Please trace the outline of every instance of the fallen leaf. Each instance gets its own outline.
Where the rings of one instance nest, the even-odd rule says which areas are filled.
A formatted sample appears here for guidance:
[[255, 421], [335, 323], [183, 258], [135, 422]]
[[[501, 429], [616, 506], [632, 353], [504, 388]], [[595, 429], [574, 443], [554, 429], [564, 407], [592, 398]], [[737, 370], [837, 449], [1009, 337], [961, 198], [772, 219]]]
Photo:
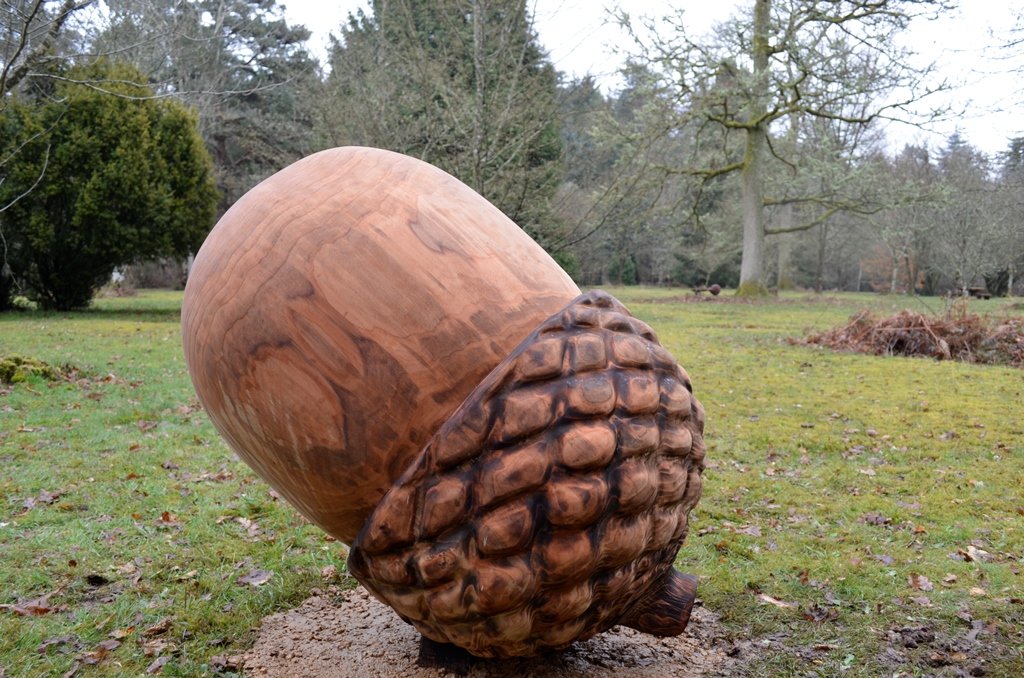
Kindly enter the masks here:
[[94, 665], [103, 661], [110, 652], [118, 648], [121, 644], [119, 640], [110, 639], [102, 641], [98, 644], [97, 649], [91, 652], [84, 653], [80, 658], [86, 664]]
[[261, 533], [261, 530], [257, 522], [244, 517], [236, 517], [235, 521], [243, 527], [247, 531], [247, 536], [251, 539], [258, 539]]
[[61, 645], [70, 643], [77, 640], [76, 636], [70, 635], [63, 635], [54, 637], [44, 640], [41, 644], [37, 646], [36, 651], [40, 653], [46, 653], [49, 648], [55, 645]]
[[136, 573], [137, 567], [134, 561], [128, 561], [120, 566], [114, 568], [117, 572], [122, 574], [129, 575]]
[[979, 587], [971, 587], [969, 590], [969, 595], [977, 597], [982, 597], [987, 595], [987, 592], [983, 589]]
[[144, 654], [149, 657], [153, 657], [161, 655], [166, 649], [173, 649], [176, 647], [174, 643], [164, 639], [154, 639], [143, 642], [143, 646]]
[[52, 492], [46, 490], [42, 490], [34, 497], [29, 497], [24, 500], [21, 507], [27, 511], [41, 505], [48, 505], [53, 503], [64, 494], [64, 490], [59, 490]]
[[869, 467], [869, 468], [862, 469], [858, 469], [858, 472], [865, 475], [874, 477], [876, 474], [875, 470]]
[[968, 545], [966, 550], [958, 550], [958, 554], [967, 562], [987, 562], [992, 559], [992, 555], [988, 552], [976, 547], [973, 545]]
[[163, 671], [163, 666], [170, 661], [170, 656], [159, 656], [147, 667], [146, 672], [147, 675], [154, 675]]
[[119, 640], [121, 640], [130, 635], [134, 632], [135, 628], [134, 626], [121, 629], [116, 629], [110, 632], [109, 637]]
[[734, 531], [735, 533], [756, 537], [761, 537], [762, 535], [761, 529], [757, 526], [753, 525], [743, 526], [735, 528]]
[[943, 577], [942, 583], [946, 585], [951, 585], [956, 582], [958, 578], [955, 574], [948, 573]]
[[217, 655], [210, 658], [210, 667], [218, 671], [237, 671], [242, 667], [242, 663], [239, 658], [234, 656]]
[[249, 585], [256, 587], [261, 586], [269, 581], [273, 575], [273, 571], [263, 570], [251, 570], [249, 573], [236, 580], [238, 584]]
[[794, 609], [799, 607], [797, 603], [793, 602], [783, 601], [761, 593], [757, 598], [763, 602], [770, 604], [779, 608], [788, 609]]
[[63, 606], [55, 607], [50, 604], [49, 598], [62, 590], [63, 587], [55, 591], [33, 599], [26, 600], [13, 604], [6, 604], [0, 605], [0, 609], [4, 609], [10, 611], [19, 616], [41, 616], [52, 612], [59, 611], [66, 608]]
[[822, 607], [815, 602], [810, 607], [803, 609], [802, 614], [805, 620], [817, 623], [828, 621], [835, 621], [839, 616], [839, 610]]
[[171, 528], [180, 527], [181, 523], [176, 515], [167, 511], [163, 511], [160, 518], [156, 521], [159, 528]]
[[144, 420], [139, 420], [137, 423], [138, 430], [143, 432], [151, 430], [158, 426], [158, 422], [154, 421]]
[[169, 460], [165, 460], [161, 465], [162, 468], [166, 470], [176, 470], [180, 469], [180, 466]]
[[862, 515], [861, 521], [869, 525], [883, 526], [892, 523], [891, 519], [879, 513], [872, 512]]
[[894, 563], [894, 558], [886, 554], [880, 554], [873, 556], [877, 561], [888, 567]]
[[908, 578], [908, 583], [912, 589], [924, 591], [932, 591], [934, 587], [932, 583], [924, 576], [917, 573], [911, 573]]
[[918, 596], [916, 597], [911, 597], [911, 601], [920, 606], [925, 607], [932, 607], [932, 603], [930, 598], [926, 596]]
[[165, 617], [147, 628], [141, 633], [145, 637], [151, 637], [160, 635], [170, 630], [173, 624], [173, 618], [169, 617]]

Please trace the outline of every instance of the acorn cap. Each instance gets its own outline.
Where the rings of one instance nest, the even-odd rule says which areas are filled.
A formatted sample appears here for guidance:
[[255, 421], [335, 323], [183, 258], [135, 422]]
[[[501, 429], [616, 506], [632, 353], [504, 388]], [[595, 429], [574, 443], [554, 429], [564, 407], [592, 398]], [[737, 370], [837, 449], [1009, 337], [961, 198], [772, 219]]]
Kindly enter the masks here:
[[703, 410], [692, 394], [690, 379], [647, 327], [607, 293], [590, 291], [541, 324], [486, 377], [431, 440], [378, 505], [357, 538], [349, 557], [349, 570], [372, 593], [433, 641], [454, 643], [479, 656], [519, 656], [562, 647], [622, 623], [659, 635], [675, 635], [686, 627], [697, 581], [674, 571], [671, 565], [688, 529], [688, 515], [700, 497], [704, 461]]

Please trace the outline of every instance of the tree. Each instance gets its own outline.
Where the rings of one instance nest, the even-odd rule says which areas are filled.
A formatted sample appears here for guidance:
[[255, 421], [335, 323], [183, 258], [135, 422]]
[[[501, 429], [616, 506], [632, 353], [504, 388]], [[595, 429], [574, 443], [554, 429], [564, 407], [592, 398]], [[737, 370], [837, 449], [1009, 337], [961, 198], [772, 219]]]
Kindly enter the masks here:
[[316, 89], [319, 85], [318, 65], [304, 46], [310, 34], [304, 27], [288, 25], [276, 0], [108, 0], [109, 17], [92, 44], [97, 53], [113, 53], [137, 66], [158, 95], [172, 95], [198, 111], [200, 131], [213, 157], [224, 210], [257, 182], [322, 146], [314, 135]]
[[989, 284], [991, 292], [997, 293], [1001, 290], [992, 288], [1002, 285], [1009, 296], [1013, 296], [1015, 284], [1019, 279], [1017, 275], [1024, 267], [1024, 137], [1017, 137], [1010, 140], [1007, 151], [1002, 154], [1002, 164], [999, 180], [1001, 189], [999, 203], [1003, 217], [994, 243], [998, 268], [998, 285]]
[[419, 157], [449, 172], [483, 195], [546, 247], [558, 236], [558, 225], [553, 223], [549, 205], [561, 175], [556, 73], [536, 40], [525, 0], [373, 0], [371, 16], [363, 12], [351, 17], [330, 49], [330, 74], [320, 101], [324, 134], [335, 145], [355, 144], [377, 146]]
[[931, 262], [936, 243], [934, 235], [938, 205], [945, 198], [938, 171], [927, 148], [908, 144], [892, 159], [880, 155], [869, 160], [882, 191], [887, 194], [886, 209], [869, 216], [867, 220], [875, 234], [880, 240], [888, 256], [888, 292], [897, 292], [901, 286], [907, 294], [914, 294], [920, 283], [928, 293], [933, 291], [934, 271]]
[[67, 28], [70, 20], [96, 4], [96, 0], [5, 0], [0, 6], [0, 105], [6, 104], [6, 95], [18, 88], [20, 84], [53, 72], [57, 62], [66, 63], [73, 56], [78, 56], [77, 50], [65, 48], [61, 49], [62, 44], [70, 41]]
[[[0, 188], [0, 203], [11, 205], [0, 217], [6, 250], [5, 266], [43, 307], [63, 310], [87, 306], [96, 287], [107, 281], [115, 268], [140, 258], [175, 255], [181, 257], [196, 250], [212, 225], [217, 198], [210, 159], [197, 132], [195, 115], [174, 101], [153, 99], [151, 91], [130, 83], [140, 82], [140, 74], [129, 67], [101, 61], [64, 71], [50, 98], [33, 101], [15, 98], [3, 113], [3, 157], [11, 157], [5, 183]], [[78, 83], [100, 80], [115, 91], [115, 97]]]
[[936, 241], [936, 263], [947, 276], [951, 277], [958, 291], [974, 286], [979, 279], [995, 271], [998, 267], [993, 245], [998, 242], [1000, 211], [993, 208], [997, 190], [988, 158], [956, 133], [947, 140], [946, 146], [939, 155], [937, 165], [941, 182], [945, 191], [944, 199], [936, 211], [933, 237]]
[[[700, 121], [701, 134], [711, 129], [726, 138], [741, 136], [743, 149], [737, 154], [725, 143], [715, 163], [690, 165], [685, 171], [709, 181], [733, 173], [740, 175], [743, 245], [739, 293], [764, 293], [766, 234], [805, 230], [823, 223], [836, 213], [857, 209], [857, 205], [843, 196], [808, 194], [779, 197], [768, 194], [766, 184], [767, 169], [774, 160], [794, 168], [801, 166], [797, 159], [785, 157], [776, 141], [778, 126], [793, 117], [825, 120], [855, 129], [883, 118], [914, 119], [912, 106], [938, 88], [927, 85], [930, 68], [918, 69], [895, 38], [918, 15], [939, 11], [947, 5], [941, 0], [753, 0], [751, 11], [720, 26], [712, 42], [699, 41], [687, 34], [682, 11], [668, 20], [673, 34], [646, 41], [626, 15], [622, 22], [637, 35], [645, 57], [670, 81], [681, 99], [680, 115]], [[803, 222], [771, 230], [766, 224], [766, 207], [786, 204], [813, 208]]]

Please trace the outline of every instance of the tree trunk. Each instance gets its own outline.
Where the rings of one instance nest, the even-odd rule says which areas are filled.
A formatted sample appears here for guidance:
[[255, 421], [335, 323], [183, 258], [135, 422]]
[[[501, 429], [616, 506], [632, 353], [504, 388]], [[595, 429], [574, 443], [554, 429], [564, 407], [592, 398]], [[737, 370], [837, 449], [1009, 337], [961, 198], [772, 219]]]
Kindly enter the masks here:
[[913, 296], [916, 292], [916, 271], [911, 257], [908, 252], [904, 252], [903, 257], [908, 280], [906, 294]]
[[819, 229], [818, 252], [816, 270], [815, 291], [820, 294], [823, 290], [823, 285], [825, 258], [827, 249], [828, 226], [827, 221], [820, 224]]
[[472, 3], [473, 31], [473, 56], [475, 85], [474, 90], [473, 136], [471, 185], [478, 193], [485, 194], [482, 177], [484, 135], [485, 100], [484, 41], [484, 10], [478, 0]]
[[[796, 286], [792, 274], [792, 263], [793, 233], [781, 233], [776, 236], [778, 244], [778, 251], [776, 281], [776, 287], [780, 290], [793, 290]], [[779, 226], [782, 231], [793, 227], [793, 204], [784, 204], [779, 211]]]
[[741, 180], [741, 194], [743, 213], [743, 241], [739, 288], [737, 295], [762, 295], [767, 293], [764, 283], [764, 256], [765, 250], [763, 168], [768, 132], [765, 117], [768, 92], [768, 62], [770, 54], [769, 23], [771, 4], [770, 0], [755, 0], [752, 48], [754, 100], [750, 107], [748, 122], [750, 126], [746, 128], [746, 145]]

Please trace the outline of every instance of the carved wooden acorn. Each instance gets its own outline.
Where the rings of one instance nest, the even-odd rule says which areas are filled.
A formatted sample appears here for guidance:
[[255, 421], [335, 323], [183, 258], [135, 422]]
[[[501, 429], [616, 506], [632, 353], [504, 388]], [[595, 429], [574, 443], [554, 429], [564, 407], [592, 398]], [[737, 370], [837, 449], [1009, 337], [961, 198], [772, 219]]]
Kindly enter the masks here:
[[235, 451], [308, 518], [350, 546], [349, 571], [374, 594], [431, 640], [454, 643], [479, 656], [520, 656], [563, 647], [621, 623], [662, 636], [680, 633], [688, 621], [697, 581], [671, 567], [686, 534], [688, 514], [699, 500], [704, 456], [702, 408], [692, 396], [689, 378], [646, 326], [606, 293], [580, 291], [548, 255], [499, 211], [455, 178], [419, 160], [373, 148], [339, 148], [315, 154], [284, 169], [249, 192], [224, 215], [197, 255], [186, 291], [182, 317], [186, 358], [195, 387], [210, 417]]

